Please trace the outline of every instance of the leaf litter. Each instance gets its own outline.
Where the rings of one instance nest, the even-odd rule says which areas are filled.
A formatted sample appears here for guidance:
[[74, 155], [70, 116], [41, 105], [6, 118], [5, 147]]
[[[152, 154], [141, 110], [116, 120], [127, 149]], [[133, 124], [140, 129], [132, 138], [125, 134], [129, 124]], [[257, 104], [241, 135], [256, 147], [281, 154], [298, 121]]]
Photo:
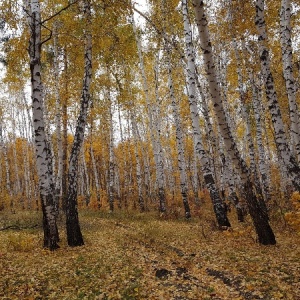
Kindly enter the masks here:
[[63, 231], [61, 229], [61, 248], [54, 252], [42, 249], [42, 228], [0, 231], [0, 236], [2, 243], [0, 247], [0, 299], [6, 300], [21, 299], [156, 299], [176, 300], [199, 299], [209, 300], [228, 299], [262, 299], [266, 300], [285, 299], [300, 299], [300, 258], [299, 235], [289, 231], [278, 230], [276, 233], [278, 244], [274, 246], [262, 246], [255, 243], [255, 236], [248, 224], [234, 224], [234, 230], [223, 232], [215, 230], [200, 220], [185, 221], [179, 220], [163, 220], [155, 216], [137, 214], [125, 215], [120, 214], [111, 215], [103, 213], [85, 212], [80, 218], [86, 246], [74, 248], [67, 247]]

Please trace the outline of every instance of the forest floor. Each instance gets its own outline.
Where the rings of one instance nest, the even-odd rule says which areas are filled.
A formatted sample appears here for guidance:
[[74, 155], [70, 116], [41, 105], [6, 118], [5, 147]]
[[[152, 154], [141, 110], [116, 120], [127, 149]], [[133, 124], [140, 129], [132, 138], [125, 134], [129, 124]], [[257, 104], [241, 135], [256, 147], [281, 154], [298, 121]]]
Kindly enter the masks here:
[[[112, 214], [102, 212], [80, 211], [80, 220], [85, 242], [85, 246], [73, 248], [67, 246], [62, 219], [60, 223], [61, 247], [57, 251], [51, 252], [42, 248], [43, 237], [39, 212], [20, 212], [13, 214], [1, 211], [0, 219], [0, 300], [25, 299], [156, 299], [160, 300], [215, 299], [300, 299], [300, 236], [279, 222], [273, 222], [277, 241], [276, 246], [262, 246], [256, 243], [255, 234], [248, 219], [244, 224], [233, 222], [233, 230], [221, 232], [217, 230], [212, 219], [198, 217], [188, 221], [183, 220], [161, 219], [157, 214], [151, 213], [146, 214], [117, 212]], [[236, 219], [230, 212], [230, 220]]]

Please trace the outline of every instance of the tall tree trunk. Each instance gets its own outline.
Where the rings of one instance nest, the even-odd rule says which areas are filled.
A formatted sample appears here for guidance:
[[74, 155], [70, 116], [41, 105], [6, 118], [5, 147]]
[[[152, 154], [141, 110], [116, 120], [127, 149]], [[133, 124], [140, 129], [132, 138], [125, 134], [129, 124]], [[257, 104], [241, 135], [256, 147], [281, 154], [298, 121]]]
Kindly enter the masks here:
[[112, 102], [110, 92], [110, 90], [108, 90], [107, 97], [108, 97], [109, 107], [109, 156], [109, 191], [108, 189], [109, 197], [109, 206], [110, 212], [114, 212], [114, 203], [115, 191], [114, 187], [115, 177], [115, 167], [114, 146], [114, 126], [113, 121]]
[[248, 74], [249, 79], [252, 90], [252, 97], [253, 111], [255, 120], [256, 132], [256, 140], [258, 151], [258, 166], [261, 179], [263, 194], [266, 204], [270, 201], [270, 194], [268, 168], [266, 161], [266, 156], [264, 147], [263, 142], [263, 132], [261, 118], [262, 113], [260, 108], [261, 102], [261, 86], [260, 81], [254, 79], [253, 70], [248, 68], [249, 71]]
[[185, 215], [186, 219], [191, 218], [191, 214], [188, 199], [188, 187], [186, 169], [186, 164], [184, 150], [184, 144], [182, 126], [180, 118], [180, 114], [178, 108], [178, 104], [175, 97], [173, 82], [172, 75], [172, 70], [171, 63], [169, 57], [170, 57], [169, 50], [167, 50], [168, 59], [167, 63], [168, 73], [168, 82], [169, 90], [171, 101], [176, 130], [176, 143], [178, 155], [178, 165], [180, 176], [180, 184], [182, 199], [185, 211]]
[[250, 215], [253, 221], [258, 238], [259, 243], [264, 244], [275, 244], [276, 242], [274, 234], [268, 220], [268, 218], [262, 210], [258, 200], [255, 195], [254, 186], [250, 178], [251, 178], [249, 170], [245, 162], [242, 158], [235, 142], [228, 124], [222, 101], [220, 87], [219, 87], [216, 74], [214, 61], [206, 16], [204, 10], [204, 4], [202, 0], [193, 0], [194, 11], [200, 38], [200, 44], [203, 54], [206, 72], [209, 84], [209, 88], [213, 104], [221, 133], [224, 140], [225, 147], [229, 156], [234, 164], [235, 168], [239, 173], [242, 181], [248, 207]]
[[65, 85], [63, 101], [62, 106], [62, 161], [62, 174], [61, 189], [62, 193], [61, 202], [61, 206], [63, 211], [66, 212], [67, 191], [68, 189], [67, 185], [68, 183], [67, 181], [68, 177], [68, 130], [67, 126], [68, 116], [67, 110], [68, 104], [68, 96], [69, 98], [68, 91], [69, 78], [68, 69], [68, 59], [66, 50], [65, 49], [64, 58], [64, 72], [65, 76], [64, 81], [65, 79], [64, 85]]
[[229, 221], [227, 217], [227, 213], [225, 205], [220, 196], [219, 190], [217, 188], [213, 174], [213, 173], [210, 167], [208, 155], [204, 148], [202, 140], [199, 120], [199, 116], [197, 104], [196, 79], [196, 72], [195, 59], [194, 48], [192, 42], [192, 34], [191, 27], [189, 23], [187, 5], [187, 0], [182, 0], [182, 10], [184, 22], [184, 31], [186, 52], [187, 62], [187, 73], [188, 91], [190, 111], [192, 121], [194, 144], [196, 148], [197, 155], [199, 155], [200, 161], [205, 182], [206, 186], [209, 191], [211, 199], [213, 204], [214, 210], [219, 227], [229, 227], [230, 225]]
[[291, 125], [290, 132], [293, 148], [299, 164], [300, 162], [300, 121], [298, 109], [296, 99], [296, 87], [295, 80], [293, 72], [293, 65], [292, 61], [293, 57], [292, 41], [291, 34], [291, 0], [281, 0], [280, 21], [280, 29], [282, 57], [283, 69], [283, 73], [285, 81], [286, 86], [286, 90], [289, 102], [290, 116]]
[[55, 100], [55, 118], [56, 128], [57, 150], [57, 170], [55, 184], [55, 194], [57, 206], [57, 209], [59, 209], [59, 205], [62, 194], [62, 184], [63, 162], [63, 148], [61, 130], [61, 100], [59, 90], [59, 73], [58, 52], [57, 37], [58, 39], [57, 32], [57, 27], [58, 25], [55, 21], [53, 32], [53, 45], [54, 51], [53, 64], [54, 68]]
[[94, 153], [92, 146], [92, 144], [91, 143], [90, 149], [90, 153], [92, 166], [94, 178], [95, 182], [96, 192], [97, 208], [100, 209], [101, 207], [101, 190], [99, 178], [97, 169], [96, 164]]
[[35, 149], [36, 155], [36, 161], [39, 180], [39, 189], [43, 213], [44, 243], [44, 247], [54, 250], [59, 247], [57, 243], [59, 239], [58, 234], [54, 202], [54, 189], [51, 169], [48, 167], [52, 165], [50, 149], [49, 148], [49, 144], [46, 138], [44, 117], [43, 112], [43, 101], [42, 97], [43, 93], [42, 89], [41, 68], [41, 47], [43, 42], [41, 40], [41, 22], [39, 0], [31, 0], [26, 7], [28, 10], [30, 33], [29, 54], [30, 60], [31, 82], [31, 89], [32, 105]]
[[266, 96], [274, 130], [275, 136], [275, 141], [277, 149], [279, 156], [284, 164], [288, 171], [289, 176], [295, 188], [300, 192], [300, 168], [296, 161], [295, 157], [292, 153], [289, 146], [285, 131], [280, 109], [279, 105], [273, 77], [270, 66], [270, 58], [269, 51], [267, 45], [267, 38], [265, 21], [264, 16], [264, 0], [256, 0], [256, 10], [255, 23], [258, 33], [258, 43], [260, 54], [261, 69], [262, 71], [265, 88]]
[[5, 179], [6, 177], [5, 183], [7, 196], [9, 196], [10, 202], [10, 207], [12, 211], [14, 208], [14, 199], [11, 186], [11, 177], [9, 165], [7, 149], [7, 145], [5, 141], [4, 142], [3, 131], [3, 122], [2, 117], [1, 115], [0, 126], [0, 144], [3, 156], [5, 169]]
[[152, 106], [150, 100], [148, 84], [145, 71], [143, 57], [141, 49], [141, 43], [136, 30], [135, 24], [133, 18], [133, 29], [135, 34], [137, 45], [140, 65], [140, 70], [142, 77], [143, 83], [143, 87], [145, 95], [146, 100], [147, 110], [149, 120], [151, 141], [153, 147], [155, 163], [156, 171], [156, 180], [158, 189], [159, 203], [159, 209], [162, 213], [166, 212], [166, 200], [164, 182], [164, 168], [162, 156], [162, 148], [159, 139], [158, 134], [158, 130], [155, 123], [153, 121], [153, 117]]
[[70, 156], [68, 178], [68, 192], [66, 202], [66, 218], [67, 238], [69, 246], [80, 246], [84, 244], [78, 218], [77, 199], [77, 187], [78, 165], [78, 160], [83, 142], [88, 110], [90, 103], [90, 88], [92, 77], [92, 38], [90, 30], [91, 22], [91, 11], [90, 0], [84, 0], [84, 14], [87, 25], [85, 36], [85, 48], [84, 59], [85, 65], [84, 72], [83, 85], [81, 97], [81, 104], [79, 116], [77, 122], [75, 134]]

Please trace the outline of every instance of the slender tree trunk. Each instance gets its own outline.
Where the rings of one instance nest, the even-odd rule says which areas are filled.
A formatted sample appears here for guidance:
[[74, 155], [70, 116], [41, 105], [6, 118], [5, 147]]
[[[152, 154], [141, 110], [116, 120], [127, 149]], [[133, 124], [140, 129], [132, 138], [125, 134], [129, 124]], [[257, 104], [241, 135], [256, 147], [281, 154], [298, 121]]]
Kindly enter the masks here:
[[57, 243], [59, 239], [58, 234], [54, 202], [54, 190], [52, 174], [49, 166], [52, 165], [50, 149], [49, 148], [49, 144], [46, 138], [44, 117], [43, 112], [43, 108], [41, 70], [41, 48], [42, 44], [41, 37], [41, 27], [40, 8], [38, 0], [31, 0], [31, 2], [27, 4], [29, 18], [30, 36], [29, 50], [31, 78], [31, 88], [33, 119], [34, 135], [35, 141], [36, 161], [39, 180], [39, 189], [43, 213], [44, 243], [44, 247], [54, 250], [59, 247]]
[[260, 107], [261, 103], [261, 88], [259, 83], [255, 81], [253, 74], [253, 70], [250, 69], [248, 73], [249, 79], [252, 89], [252, 100], [254, 116], [255, 120], [256, 132], [256, 140], [258, 151], [258, 164], [259, 172], [261, 177], [262, 187], [264, 198], [267, 205], [270, 200], [270, 192], [269, 183], [268, 168], [266, 162], [266, 158], [265, 149], [263, 143], [263, 135], [261, 117], [261, 111]]
[[206, 72], [209, 84], [209, 88], [216, 115], [219, 125], [220, 131], [224, 140], [225, 147], [229, 156], [234, 164], [235, 168], [239, 173], [242, 181], [248, 207], [250, 215], [253, 221], [258, 238], [259, 243], [264, 244], [275, 244], [276, 242], [274, 234], [268, 220], [268, 218], [262, 210], [258, 200], [256, 197], [253, 184], [250, 179], [250, 173], [246, 164], [239, 152], [228, 124], [222, 101], [221, 94], [216, 75], [211, 43], [208, 29], [206, 16], [204, 10], [204, 4], [202, 0], [193, 0], [194, 11], [200, 38], [200, 44], [202, 49]]
[[138, 131], [135, 119], [133, 114], [131, 110], [130, 113], [130, 117], [131, 121], [132, 129], [134, 140], [134, 151], [136, 159], [136, 173], [138, 189], [138, 199], [140, 210], [141, 212], [145, 211], [145, 206], [143, 194], [142, 176], [141, 171], [141, 165], [140, 158], [138, 150]]
[[1, 116], [0, 125], [0, 144], [2, 151], [4, 162], [5, 169], [6, 187], [6, 191], [10, 198], [10, 206], [12, 210], [14, 206], [13, 195], [11, 185], [11, 177], [9, 165], [7, 149], [7, 145], [5, 141], [4, 142], [3, 131], [3, 121]]
[[67, 182], [68, 176], [68, 130], [67, 126], [68, 116], [67, 112], [68, 100], [68, 84], [69, 79], [68, 70], [68, 62], [67, 53], [65, 49], [64, 58], [64, 67], [65, 81], [64, 86], [65, 84], [64, 96], [62, 106], [62, 131], [63, 129], [62, 136], [62, 170], [61, 189], [62, 193], [61, 202], [62, 209], [65, 213], [66, 211], [67, 191], [68, 189], [67, 184], [69, 183]]
[[69, 246], [80, 246], [84, 244], [78, 218], [77, 199], [77, 188], [78, 166], [78, 160], [83, 142], [88, 110], [90, 103], [90, 88], [92, 77], [92, 38], [90, 30], [91, 22], [91, 11], [90, 0], [84, 0], [84, 14], [87, 25], [85, 36], [85, 49], [84, 60], [85, 64], [84, 73], [80, 112], [78, 117], [74, 139], [70, 156], [68, 178], [68, 194], [66, 204], [66, 216], [67, 238]]
[[199, 116], [197, 104], [196, 81], [196, 75], [195, 58], [193, 46], [192, 41], [192, 34], [191, 27], [189, 23], [187, 7], [187, 0], [182, 0], [182, 10], [184, 21], [184, 31], [186, 52], [187, 62], [187, 73], [188, 91], [190, 111], [192, 122], [194, 142], [196, 149], [197, 155], [199, 155], [200, 161], [205, 182], [206, 186], [209, 191], [217, 221], [220, 228], [225, 227], [230, 227], [229, 221], [227, 217], [227, 213], [225, 205], [220, 196], [219, 190], [217, 188], [213, 174], [213, 173], [210, 167], [209, 160], [206, 150], [204, 148], [202, 140], [199, 120]]
[[166, 202], [164, 182], [164, 168], [162, 156], [162, 148], [159, 139], [158, 134], [158, 130], [155, 123], [153, 121], [153, 116], [152, 109], [150, 101], [149, 93], [148, 84], [146, 76], [141, 48], [141, 43], [137, 33], [135, 25], [133, 19], [133, 31], [134, 29], [137, 44], [140, 66], [140, 71], [142, 76], [144, 93], [145, 93], [146, 102], [150, 128], [151, 142], [153, 147], [156, 170], [156, 180], [158, 189], [159, 203], [159, 209], [162, 213], [166, 212]]
[[115, 191], [114, 187], [115, 175], [115, 169], [114, 148], [114, 132], [113, 119], [112, 106], [112, 102], [111, 98], [110, 91], [108, 91], [107, 95], [109, 103], [109, 127], [110, 133], [109, 131], [110, 136], [109, 143], [109, 204], [110, 212], [114, 212], [114, 201]]
[[269, 110], [271, 114], [271, 117], [275, 135], [275, 141], [278, 153], [282, 160], [283, 165], [284, 164], [288, 171], [289, 176], [295, 188], [300, 192], [300, 168], [297, 163], [295, 157], [292, 153], [289, 146], [285, 131], [280, 109], [279, 105], [273, 77], [270, 66], [270, 60], [269, 51], [267, 47], [267, 38], [265, 21], [264, 16], [264, 0], [256, 0], [256, 12], [255, 23], [258, 33], [258, 43], [260, 54], [260, 59], [262, 72], [265, 86], [265, 90], [268, 103]]
[[59, 90], [59, 74], [58, 51], [57, 38], [58, 38], [56, 30], [57, 30], [57, 23], [54, 23], [53, 38], [54, 57], [53, 60], [54, 69], [55, 91], [55, 118], [56, 128], [57, 150], [57, 170], [55, 184], [55, 194], [58, 211], [59, 209], [59, 205], [62, 194], [62, 184], [63, 162], [63, 148], [61, 130], [61, 100]]
[[191, 171], [191, 176], [192, 176], [191, 180], [191, 184], [193, 189], [193, 193], [195, 198], [195, 204], [200, 207], [199, 190], [201, 187], [199, 183], [199, 172], [197, 155], [195, 147], [193, 147], [193, 153]]
[[[186, 219], [191, 218], [191, 214], [188, 199], [188, 187], [186, 169], [186, 165], [184, 149], [184, 144], [182, 126], [180, 118], [180, 114], [178, 108], [178, 104], [176, 100], [175, 95], [172, 76], [172, 70], [171, 63], [168, 58], [167, 63], [168, 73], [168, 83], [171, 102], [175, 124], [176, 130], [176, 143], [178, 155], [178, 165], [180, 176], [180, 185], [182, 198], [185, 211], [185, 215]], [[170, 56], [168, 49], [167, 51], [168, 57]]]
[[250, 106], [247, 102], [246, 93], [244, 82], [242, 74], [241, 64], [241, 60], [235, 39], [233, 43], [234, 50], [237, 63], [238, 85], [239, 94], [242, 107], [242, 114], [245, 121], [246, 133], [247, 142], [250, 161], [250, 172], [254, 175], [253, 178], [256, 189], [257, 198], [260, 203], [262, 209], [265, 212], [266, 216], [268, 215], [267, 210], [266, 203], [264, 200], [263, 190], [259, 178], [259, 176], [255, 160], [255, 153], [254, 144], [251, 132], [250, 115]]
[[85, 147], [83, 143], [82, 147], [81, 152], [82, 163], [83, 171], [84, 180], [83, 178], [84, 187], [83, 192], [85, 199], [85, 204], [87, 208], [90, 202], [91, 195], [90, 186], [90, 182], [89, 177], [88, 170], [85, 157]]
[[97, 208], [100, 209], [101, 207], [101, 190], [99, 178], [97, 169], [95, 159], [94, 152], [91, 144], [90, 149], [90, 153], [92, 166], [95, 183], [96, 190]]
[[285, 81], [286, 86], [286, 90], [289, 102], [291, 124], [290, 133], [292, 141], [293, 149], [295, 150], [295, 154], [299, 164], [300, 160], [300, 121], [298, 109], [296, 99], [296, 88], [295, 79], [293, 73], [293, 65], [292, 61], [293, 57], [292, 41], [291, 34], [291, 0], [281, 0], [280, 21], [280, 29], [282, 57], [283, 69], [283, 73]]

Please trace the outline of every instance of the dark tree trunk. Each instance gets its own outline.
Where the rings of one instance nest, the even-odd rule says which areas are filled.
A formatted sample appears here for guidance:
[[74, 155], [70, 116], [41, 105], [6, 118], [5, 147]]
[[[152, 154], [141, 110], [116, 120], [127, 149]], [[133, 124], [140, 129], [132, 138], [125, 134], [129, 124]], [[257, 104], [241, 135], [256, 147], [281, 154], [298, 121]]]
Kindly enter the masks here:
[[225, 204], [222, 200], [219, 193], [218, 189], [216, 188], [214, 179], [212, 174], [211, 173], [209, 174], [204, 176], [205, 183], [209, 191], [211, 199], [212, 199], [213, 207], [216, 217], [219, 228], [222, 229], [222, 227], [231, 227], [231, 225], [227, 217], [227, 210]]
[[80, 228], [77, 207], [77, 180], [69, 175], [69, 184], [68, 195], [66, 203], [66, 221], [67, 237], [68, 245], [72, 247], [84, 245], [84, 243], [82, 235]]
[[86, 124], [87, 114], [90, 103], [90, 86], [92, 78], [92, 38], [90, 30], [91, 22], [91, 13], [90, 0], [84, 0], [84, 12], [87, 24], [85, 35], [86, 44], [85, 47], [85, 54], [84, 56], [85, 66], [82, 91], [80, 112], [78, 117], [74, 139], [70, 156], [68, 178], [68, 193], [66, 201], [66, 218], [67, 238], [69, 246], [80, 246], [84, 244], [80, 228], [78, 216], [77, 190], [78, 166], [78, 161], [84, 138], [84, 133]]
[[191, 216], [190, 208], [188, 200], [188, 195], [186, 190], [182, 190], [181, 193], [183, 201], [184, 208], [185, 212], [185, 218], [190, 220]]
[[258, 238], [258, 243], [265, 245], [275, 245], [276, 241], [275, 236], [269, 224], [268, 215], [264, 211], [261, 206], [255, 194], [253, 185], [249, 179], [244, 185], [244, 189], [247, 205], [248, 205], [249, 213], [252, 219]]
[[236, 193], [237, 192], [234, 192], [230, 194], [229, 197], [228, 196], [230, 202], [232, 202], [236, 210], [237, 216], [239, 222], [244, 222], [244, 212], [241, 206], [241, 204]]

